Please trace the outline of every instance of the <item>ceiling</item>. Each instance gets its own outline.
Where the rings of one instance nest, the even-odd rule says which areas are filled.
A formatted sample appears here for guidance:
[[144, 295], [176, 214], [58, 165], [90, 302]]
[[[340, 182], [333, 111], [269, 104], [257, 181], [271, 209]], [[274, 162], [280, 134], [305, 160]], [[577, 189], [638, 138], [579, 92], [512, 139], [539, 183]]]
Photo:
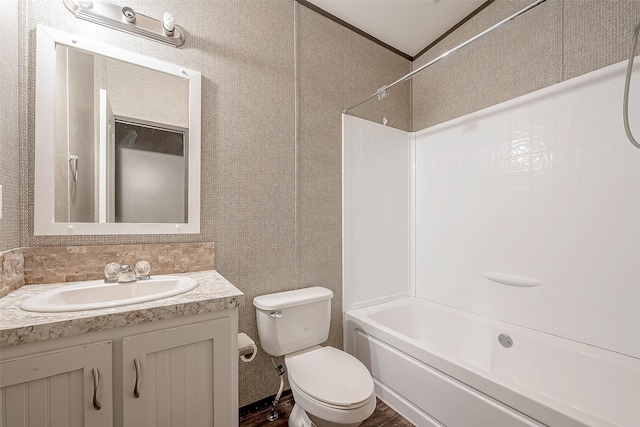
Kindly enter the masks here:
[[316, 6], [406, 54], [413, 57], [484, 3], [487, 0], [307, 0]]

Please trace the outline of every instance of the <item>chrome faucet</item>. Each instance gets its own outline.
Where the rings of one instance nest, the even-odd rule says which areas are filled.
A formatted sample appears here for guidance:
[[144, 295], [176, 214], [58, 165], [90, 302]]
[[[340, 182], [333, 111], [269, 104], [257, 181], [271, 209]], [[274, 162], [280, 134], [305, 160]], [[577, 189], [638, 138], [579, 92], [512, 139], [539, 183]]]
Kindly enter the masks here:
[[125, 283], [132, 282], [136, 281], [136, 277], [130, 265], [128, 265], [124, 264], [120, 266], [120, 269], [118, 277], [118, 283]]

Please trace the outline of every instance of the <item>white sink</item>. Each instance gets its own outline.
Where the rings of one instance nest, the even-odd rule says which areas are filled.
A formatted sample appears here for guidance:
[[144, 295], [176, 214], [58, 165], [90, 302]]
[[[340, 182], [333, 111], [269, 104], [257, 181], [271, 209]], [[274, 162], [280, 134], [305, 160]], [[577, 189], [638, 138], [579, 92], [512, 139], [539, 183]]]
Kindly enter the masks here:
[[22, 310], [37, 312], [63, 312], [78, 311], [114, 307], [156, 300], [174, 296], [190, 291], [198, 286], [198, 282], [194, 279], [186, 277], [168, 276], [155, 276], [149, 280], [127, 283], [106, 283], [102, 280], [87, 281], [57, 288], [37, 294], [25, 300], [20, 306]]

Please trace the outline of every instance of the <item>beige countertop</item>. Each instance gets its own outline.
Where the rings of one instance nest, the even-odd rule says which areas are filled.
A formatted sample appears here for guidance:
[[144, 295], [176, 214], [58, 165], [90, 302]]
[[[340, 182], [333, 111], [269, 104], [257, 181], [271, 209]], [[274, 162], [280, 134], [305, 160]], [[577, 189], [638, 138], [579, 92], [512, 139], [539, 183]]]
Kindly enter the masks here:
[[244, 304], [244, 294], [215, 270], [180, 274], [196, 279], [199, 284], [197, 288], [183, 294], [154, 301], [103, 309], [56, 313], [40, 313], [24, 311], [18, 307], [27, 298], [40, 292], [71, 284], [67, 283], [24, 286], [0, 299], [0, 347], [4, 347], [27, 343], [71, 336], [90, 332], [94, 332], [155, 321], [239, 307]]

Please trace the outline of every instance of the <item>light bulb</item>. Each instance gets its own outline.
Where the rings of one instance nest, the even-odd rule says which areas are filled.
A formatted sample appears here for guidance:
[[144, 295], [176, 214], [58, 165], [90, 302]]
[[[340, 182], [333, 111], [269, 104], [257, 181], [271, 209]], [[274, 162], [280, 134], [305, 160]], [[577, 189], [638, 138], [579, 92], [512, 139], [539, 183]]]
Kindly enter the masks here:
[[169, 34], [173, 34], [176, 20], [172, 13], [166, 12], [164, 12], [163, 17], [163, 25], [165, 32]]

